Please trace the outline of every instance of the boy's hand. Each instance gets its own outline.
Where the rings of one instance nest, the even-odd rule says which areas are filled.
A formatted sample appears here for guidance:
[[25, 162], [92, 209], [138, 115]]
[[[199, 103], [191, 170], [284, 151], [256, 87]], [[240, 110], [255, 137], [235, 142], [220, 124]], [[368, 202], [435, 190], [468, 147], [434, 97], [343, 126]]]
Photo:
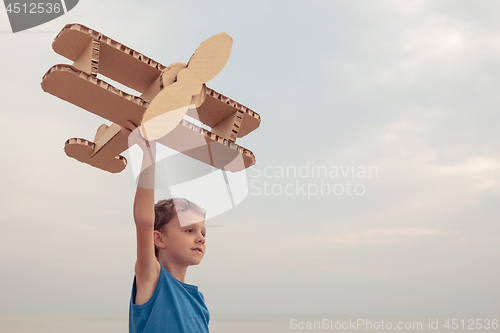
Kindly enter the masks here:
[[130, 147], [136, 144], [142, 149], [143, 153], [149, 155], [149, 163], [146, 163], [146, 168], [154, 164], [156, 153], [156, 141], [147, 141], [141, 136], [140, 131], [134, 123], [129, 120], [128, 119], [127, 124], [129, 126], [125, 127], [121, 126], [121, 132], [124, 136], [128, 137], [128, 143]]
[[129, 120], [127, 120], [127, 127], [125, 127], [121, 126], [121, 133], [127, 137], [129, 136], [133, 129], [134, 129], [138, 126], [135, 126], [135, 124]]
[[140, 133], [140, 129], [132, 122], [129, 119], [127, 122], [127, 127], [121, 126], [121, 134], [128, 138], [128, 146], [131, 147], [136, 144], [140, 147], [143, 152], [142, 163], [140, 172], [138, 178], [138, 186], [147, 189], [154, 189], [154, 178], [156, 158], [156, 141], [147, 141], [142, 137]]
[[125, 127], [121, 126], [121, 132], [124, 136], [128, 137], [129, 145], [130, 146], [134, 145], [132, 144], [137, 144], [144, 151], [145, 149], [149, 149], [153, 146], [155, 146], [155, 142], [153, 141], [147, 141], [141, 136], [140, 131], [134, 123], [129, 120], [128, 119], [127, 124], [129, 126]]

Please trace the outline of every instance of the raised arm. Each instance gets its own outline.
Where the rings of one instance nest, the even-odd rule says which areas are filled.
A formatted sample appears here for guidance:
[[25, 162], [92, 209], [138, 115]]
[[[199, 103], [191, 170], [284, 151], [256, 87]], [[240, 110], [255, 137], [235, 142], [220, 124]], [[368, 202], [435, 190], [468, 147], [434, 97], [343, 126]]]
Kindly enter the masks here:
[[140, 137], [139, 130], [135, 130], [136, 126], [129, 121], [128, 124], [128, 129], [122, 127], [122, 134], [129, 136], [129, 143], [135, 143], [139, 145], [143, 152], [143, 157], [141, 171], [139, 175], [133, 210], [137, 234], [137, 259], [135, 267], [136, 281], [136, 291], [135, 304], [143, 304], [147, 302], [153, 294], [157, 284], [160, 272], [160, 265], [155, 257], [154, 238], [154, 223], [155, 219], [154, 204], [155, 161], [156, 153], [156, 142], [147, 142]]

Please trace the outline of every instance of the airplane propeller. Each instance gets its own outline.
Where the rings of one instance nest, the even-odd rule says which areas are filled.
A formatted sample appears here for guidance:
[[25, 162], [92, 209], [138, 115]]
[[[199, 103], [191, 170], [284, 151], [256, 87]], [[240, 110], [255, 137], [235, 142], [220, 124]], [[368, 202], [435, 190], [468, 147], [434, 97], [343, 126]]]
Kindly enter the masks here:
[[177, 80], [173, 83], [167, 86], [154, 97], [144, 114], [141, 123], [141, 134], [145, 139], [150, 141], [157, 140], [172, 131], [180, 122], [191, 107], [200, 105], [192, 100], [202, 91], [203, 85], [214, 77], [223, 69], [229, 58], [232, 46], [232, 38], [224, 32], [213, 36], [201, 43], [190, 59], [186, 67], [179, 70], [179, 66], [170, 67], [166, 69], [163, 74], [167, 74], [169, 70], [178, 70], [177, 76]]

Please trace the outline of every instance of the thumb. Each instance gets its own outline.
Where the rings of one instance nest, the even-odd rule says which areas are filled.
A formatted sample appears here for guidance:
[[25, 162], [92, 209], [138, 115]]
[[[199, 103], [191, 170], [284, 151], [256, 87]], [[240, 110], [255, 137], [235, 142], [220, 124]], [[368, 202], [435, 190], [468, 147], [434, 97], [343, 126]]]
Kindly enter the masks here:
[[128, 137], [130, 134], [131, 132], [132, 131], [122, 126], [121, 127], [121, 131], [120, 131], [122, 135], [125, 135], [123, 136]]

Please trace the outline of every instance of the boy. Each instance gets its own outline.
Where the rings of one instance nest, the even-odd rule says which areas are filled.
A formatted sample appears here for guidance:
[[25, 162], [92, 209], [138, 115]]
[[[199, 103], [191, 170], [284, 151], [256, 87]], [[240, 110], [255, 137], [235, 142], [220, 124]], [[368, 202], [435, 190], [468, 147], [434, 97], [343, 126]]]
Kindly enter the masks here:
[[134, 216], [137, 233], [137, 258], [129, 314], [129, 331], [135, 333], [189, 332], [198, 333], [208, 332], [209, 312], [204, 302], [204, 298], [197, 286], [185, 284], [185, 277], [188, 266], [200, 264], [205, 252], [205, 212], [195, 204], [185, 199], [177, 199], [161, 200], [154, 206], [154, 184], [156, 147], [155, 142], [145, 142], [132, 122], [128, 121], [128, 129], [122, 127], [122, 134], [129, 136], [129, 141], [138, 144], [143, 151], [143, 159], [134, 204]]

